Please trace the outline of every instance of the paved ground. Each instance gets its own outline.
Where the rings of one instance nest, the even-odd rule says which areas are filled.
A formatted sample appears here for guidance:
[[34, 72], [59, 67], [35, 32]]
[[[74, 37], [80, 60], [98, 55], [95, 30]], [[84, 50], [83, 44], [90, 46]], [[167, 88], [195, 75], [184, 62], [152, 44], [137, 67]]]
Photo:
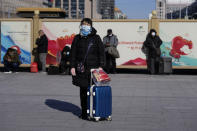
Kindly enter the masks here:
[[34, 74], [25, 72], [20, 72], [16, 74], [5, 74], [0, 72], [0, 131], [80, 131], [149, 131], [197, 131], [197, 75], [158, 75], [152, 76], [145, 74], [121, 74], [111, 75], [112, 79], [113, 109], [112, 121], [91, 122], [82, 120], [77, 117], [80, 113], [79, 93], [79, 89], [71, 84], [71, 77], [62, 75], [50, 76], [38, 73]]

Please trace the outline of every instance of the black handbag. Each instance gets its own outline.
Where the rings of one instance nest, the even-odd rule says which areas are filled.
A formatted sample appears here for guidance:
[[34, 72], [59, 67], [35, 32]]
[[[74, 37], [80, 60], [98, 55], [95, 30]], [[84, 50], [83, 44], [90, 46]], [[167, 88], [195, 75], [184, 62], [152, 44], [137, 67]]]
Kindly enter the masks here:
[[51, 65], [50, 65], [48, 69], [48, 73], [47, 71], [48, 75], [58, 75], [60, 73], [59, 70], [59, 66]]
[[142, 48], [141, 49], [142, 52], [146, 55], [148, 55], [148, 51], [149, 51], [148, 47], [147, 47], [143, 44]]
[[85, 68], [83, 63], [81, 62], [82, 63], [78, 63], [77, 66], [77, 72], [80, 73], [84, 73], [85, 72]]
[[108, 48], [108, 55], [109, 53], [112, 57], [116, 58], [120, 58], [119, 52], [118, 51], [116, 47], [111, 46], [109, 47]]
[[36, 56], [38, 53], [38, 48], [36, 46], [34, 49], [33, 47], [32, 54], [32, 55]]

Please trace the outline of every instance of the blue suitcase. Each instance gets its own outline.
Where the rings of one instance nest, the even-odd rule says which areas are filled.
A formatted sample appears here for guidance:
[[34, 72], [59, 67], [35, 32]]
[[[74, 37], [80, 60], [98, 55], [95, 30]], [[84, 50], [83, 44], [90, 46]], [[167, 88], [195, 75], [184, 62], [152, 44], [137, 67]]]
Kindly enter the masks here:
[[90, 87], [89, 86], [87, 94], [88, 96], [88, 107], [87, 112], [90, 118], [92, 119], [92, 118], [98, 121], [101, 119], [106, 119], [110, 121], [111, 121], [112, 109], [112, 94], [111, 87], [109, 86], [96, 86], [94, 85]]

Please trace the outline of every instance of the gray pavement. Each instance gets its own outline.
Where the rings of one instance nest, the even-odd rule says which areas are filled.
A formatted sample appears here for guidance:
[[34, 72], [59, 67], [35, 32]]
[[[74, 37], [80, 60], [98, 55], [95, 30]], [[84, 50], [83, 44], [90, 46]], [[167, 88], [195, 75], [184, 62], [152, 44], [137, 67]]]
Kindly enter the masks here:
[[49, 76], [45, 74], [37, 73], [20, 72], [16, 74], [5, 74], [0, 71], [0, 131], [197, 131], [197, 76], [193, 75], [156, 75], [152, 76], [145, 74], [119, 74], [111, 75], [112, 79], [111, 86], [112, 86], [113, 102], [113, 107], [112, 122], [105, 121], [97, 122], [86, 121], [82, 120], [77, 117], [80, 114], [79, 89], [71, 84], [71, 77], [69, 76], [59, 75]]

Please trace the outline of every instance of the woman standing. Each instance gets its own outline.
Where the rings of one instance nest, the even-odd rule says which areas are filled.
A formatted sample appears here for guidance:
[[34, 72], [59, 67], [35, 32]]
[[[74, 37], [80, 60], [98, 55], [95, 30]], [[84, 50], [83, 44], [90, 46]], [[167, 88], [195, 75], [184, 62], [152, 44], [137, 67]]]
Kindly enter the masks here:
[[87, 90], [90, 85], [91, 74], [90, 71], [93, 68], [103, 68], [104, 66], [104, 47], [102, 42], [100, 36], [96, 34], [97, 31], [92, 26], [92, 20], [88, 18], [84, 18], [81, 22], [80, 27], [80, 34], [76, 35], [72, 43], [71, 50], [71, 72], [73, 80], [73, 84], [80, 87], [80, 94], [81, 106], [82, 112], [80, 117], [83, 119], [87, 119]]
[[162, 41], [158, 35], [157, 34], [156, 30], [153, 29], [152, 28], [147, 36], [146, 41], [145, 39], [144, 46], [146, 46], [148, 49], [148, 55], [147, 59], [148, 57], [147, 64], [148, 70], [150, 73], [151, 74], [157, 74], [159, 71], [159, 63], [161, 52], [160, 47], [162, 43]]

